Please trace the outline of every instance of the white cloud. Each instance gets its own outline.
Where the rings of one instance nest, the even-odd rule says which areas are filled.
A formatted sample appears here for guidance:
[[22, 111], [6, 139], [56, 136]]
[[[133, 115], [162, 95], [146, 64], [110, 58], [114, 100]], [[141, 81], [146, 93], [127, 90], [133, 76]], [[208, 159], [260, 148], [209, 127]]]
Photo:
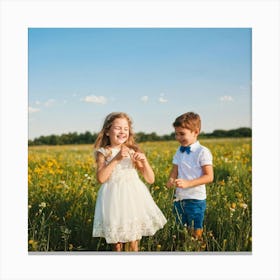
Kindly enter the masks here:
[[160, 103], [164, 103], [168, 102], [168, 100], [161, 96], [158, 100]]
[[230, 96], [224, 95], [226, 96], [221, 96], [220, 99], [220, 101], [225, 102], [232, 102], [233, 100], [234, 99]]
[[34, 108], [29, 106], [28, 109], [29, 113], [35, 113], [40, 111], [40, 109], [38, 108]]
[[47, 107], [50, 107], [52, 105], [54, 105], [52, 104], [56, 101], [54, 99], [50, 99], [48, 100], [43, 104]]
[[141, 101], [146, 102], [148, 101], [148, 96], [142, 96], [141, 99]]
[[88, 103], [106, 104], [107, 103], [107, 99], [103, 96], [98, 96], [92, 95], [91, 96], [87, 96], [81, 100]]
[[164, 97], [166, 95], [163, 93], [161, 93], [159, 99], [157, 100], [161, 103], [165, 103], [169, 101]]

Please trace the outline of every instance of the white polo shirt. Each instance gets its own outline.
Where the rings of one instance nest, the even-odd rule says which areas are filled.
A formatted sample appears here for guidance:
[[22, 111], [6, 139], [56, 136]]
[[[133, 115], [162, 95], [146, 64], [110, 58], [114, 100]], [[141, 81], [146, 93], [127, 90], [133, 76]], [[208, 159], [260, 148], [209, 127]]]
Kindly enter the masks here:
[[[198, 140], [194, 144], [190, 145], [191, 151], [188, 155], [185, 151], [183, 154], [180, 150], [180, 146], [177, 150], [173, 158], [173, 164], [178, 166], [178, 178], [190, 180], [201, 177], [203, 174], [202, 170], [202, 166], [207, 165], [212, 165], [212, 155], [209, 149], [201, 145]], [[205, 184], [194, 187], [188, 188], [182, 189], [184, 188], [176, 188], [175, 197], [176, 195], [176, 200], [189, 199], [195, 199], [202, 200], [206, 199], [206, 191]]]

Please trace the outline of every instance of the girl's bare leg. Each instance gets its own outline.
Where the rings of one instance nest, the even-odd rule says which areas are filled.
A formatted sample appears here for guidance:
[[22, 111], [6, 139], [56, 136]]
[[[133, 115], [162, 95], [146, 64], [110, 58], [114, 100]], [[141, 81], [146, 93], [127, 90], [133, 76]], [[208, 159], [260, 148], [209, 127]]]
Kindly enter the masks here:
[[118, 252], [122, 251], [123, 244], [120, 242], [116, 243], [113, 245], [113, 247], [114, 251], [118, 251]]
[[130, 251], [134, 251], [137, 252], [138, 250], [138, 240], [134, 241], [133, 241], [129, 243], [130, 245]]

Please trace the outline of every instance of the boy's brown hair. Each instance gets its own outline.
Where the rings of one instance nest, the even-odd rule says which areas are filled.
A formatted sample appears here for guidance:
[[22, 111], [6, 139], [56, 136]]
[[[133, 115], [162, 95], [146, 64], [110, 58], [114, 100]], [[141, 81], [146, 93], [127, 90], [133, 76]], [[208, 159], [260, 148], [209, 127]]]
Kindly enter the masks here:
[[199, 133], [201, 129], [201, 120], [199, 115], [193, 112], [188, 112], [186, 113], [185, 113], [176, 118], [173, 124], [173, 127], [179, 127], [186, 128], [192, 131], [198, 130]]

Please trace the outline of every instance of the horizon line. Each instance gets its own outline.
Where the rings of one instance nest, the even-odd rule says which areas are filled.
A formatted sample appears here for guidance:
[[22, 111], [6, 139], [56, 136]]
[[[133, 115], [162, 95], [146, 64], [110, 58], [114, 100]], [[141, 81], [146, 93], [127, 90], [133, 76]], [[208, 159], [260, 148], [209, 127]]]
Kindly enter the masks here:
[[[47, 135], [42, 135], [33, 137], [33, 139], [30, 139], [28, 136], [28, 141], [30, 140], [32, 141], [37, 138], [44, 137], [53, 136], [60, 136], [66, 134], [72, 134], [76, 133], [79, 134], [83, 134], [87, 132], [94, 134], [98, 134], [100, 132], [89, 131], [91, 130], [85, 130], [84, 132], [80, 132], [76, 131], [72, 132], [64, 132], [59, 134], [51, 133]], [[248, 128], [252, 130], [252, 127], [248, 126], [241, 126], [237, 128], [225, 129], [219, 128], [215, 129], [211, 132], [206, 132], [202, 131], [198, 134], [210, 134], [214, 132], [215, 131], [220, 130], [224, 131], [237, 130], [243, 128]], [[169, 133], [159, 134], [158, 133], [154, 131], [150, 132], [138, 131], [139, 132], [134, 132], [134, 134], [143, 133], [148, 135], [149, 134], [155, 133], [158, 136], [162, 137], [163, 136], [170, 135], [175, 132], [174, 131]]]

